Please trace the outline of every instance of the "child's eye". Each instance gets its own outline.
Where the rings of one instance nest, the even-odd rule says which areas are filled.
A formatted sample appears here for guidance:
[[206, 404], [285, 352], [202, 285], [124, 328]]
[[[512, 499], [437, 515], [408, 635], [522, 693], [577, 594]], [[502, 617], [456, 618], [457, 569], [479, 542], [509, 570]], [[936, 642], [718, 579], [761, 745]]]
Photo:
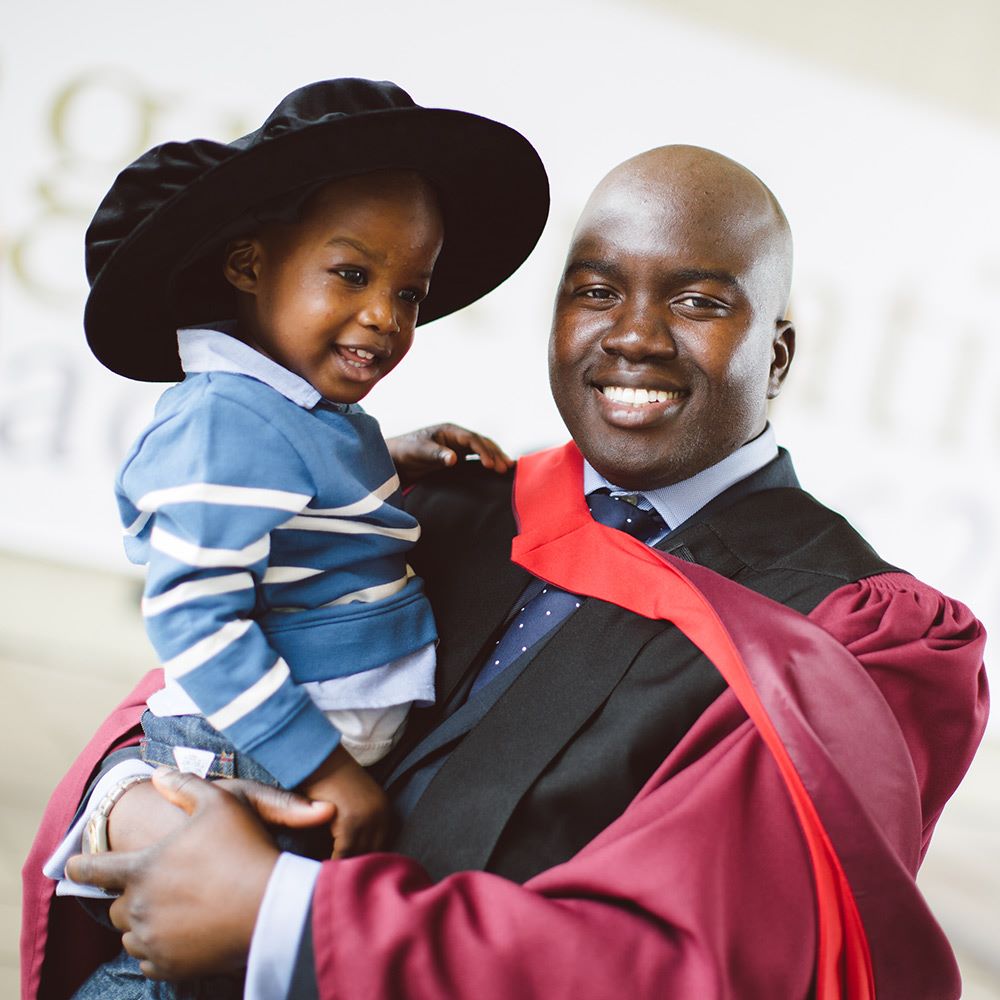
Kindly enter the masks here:
[[336, 268], [331, 272], [341, 277], [350, 284], [359, 285], [364, 285], [366, 282], [366, 275], [363, 270], [356, 268]]
[[412, 289], [405, 289], [399, 292], [399, 297], [405, 301], [412, 304], [418, 304], [423, 301], [426, 293], [420, 290]]

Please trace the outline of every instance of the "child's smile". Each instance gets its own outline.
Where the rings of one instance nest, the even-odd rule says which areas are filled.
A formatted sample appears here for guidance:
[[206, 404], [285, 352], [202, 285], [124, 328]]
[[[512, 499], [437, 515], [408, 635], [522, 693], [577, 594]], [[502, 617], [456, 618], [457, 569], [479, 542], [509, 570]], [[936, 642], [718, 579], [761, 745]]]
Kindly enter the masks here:
[[226, 276], [240, 292], [240, 333], [252, 346], [310, 382], [327, 400], [356, 403], [405, 356], [412, 342], [419, 306], [429, 288], [431, 273], [442, 244], [443, 226], [432, 191], [418, 174], [387, 170], [329, 183], [310, 199], [300, 222], [266, 224], [255, 237], [234, 242], [227, 250]]
[[346, 366], [345, 376], [350, 379], [355, 379], [359, 382], [376, 382], [385, 372], [384, 364], [392, 359], [392, 353], [370, 342], [368, 349], [358, 346], [335, 345], [334, 349]]

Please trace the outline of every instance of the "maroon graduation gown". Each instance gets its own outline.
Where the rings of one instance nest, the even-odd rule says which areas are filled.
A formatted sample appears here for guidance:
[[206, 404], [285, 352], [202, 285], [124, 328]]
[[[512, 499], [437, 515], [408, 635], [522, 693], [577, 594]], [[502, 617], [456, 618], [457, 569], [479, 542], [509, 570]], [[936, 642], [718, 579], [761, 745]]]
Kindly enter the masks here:
[[[700, 567], [680, 563], [592, 522], [580, 495], [580, 455], [569, 446], [521, 461], [515, 492], [521, 532], [514, 545], [515, 562], [558, 585], [674, 622], [711, 657], [730, 685], [646, 784], [625, 813], [573, 859], [520, 886], [485, 872], [462, 872], [434, 885], [414, 862], [390, 854], [325, 864], [313, 903], [313, 937], [321, 992], [330, 997], [456, 998], [674, 996], [805, 997], [814, 981], [820, 997], [888, 997], [957, 997], [959, 980], [950, 951], [912, 881], [937, 816], [970, 762], [986, 717], [982, 629], [967, 610], [905, 574], [888, 574], [843, 587], [805, 618]], [[107, 724], [55, 796], [25, 870], [24, 997], [36, 996], [48, 926], [51, 950], [71, 961], [73, 949], [58, 935], [69, 920], [47, 922], [48, 887], [36, 872], [61, 835], [94, 763], [138, 718], [144, 694], [141, 690]]]

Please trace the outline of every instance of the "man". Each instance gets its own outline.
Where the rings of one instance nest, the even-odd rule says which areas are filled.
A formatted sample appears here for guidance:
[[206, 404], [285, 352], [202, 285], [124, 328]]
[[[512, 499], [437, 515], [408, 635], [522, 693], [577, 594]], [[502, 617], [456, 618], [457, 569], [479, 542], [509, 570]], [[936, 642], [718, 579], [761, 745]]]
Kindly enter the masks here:
[[[193, 777], [157, 777], [159, 791], [194, 817], [150, 851], [72, 861], [73, 877], [127, 890], [110, 911], [128, 947], [154, 976], [177, 978], [243, 965], [253, 935], [249, 977], [259, 995], [410, 997], [874, 997], [958, 997], [958, 977], [950, 951], [912, 884], [935, 821], [979, 744], [986, 712], [982, 629], [966, 609], [881, 561], [845, 522], [801, 491], [766, 422], [766, 402], [778, 394], [794, 353], [794, 331], [785, 317], [792, 259], [788, 226], [774, 197], [755, 176], [718, 153], [670, 146], [627, 160], [598, 185], [576, 229], [557, 298], [550, 354], [551, 387], [574, 443], [519, 462], [511, 500], [511, 479], [472, 469], [430, 476], [409, 495], [424, 532], [413, 565], [426, 581], [441, 634], [438, 705], [417, 717], [382, 777], [402, 819], [393, 854], [322, 864], [280, 858], [250, 808]], [[119, 802], [118, 848], [145, 842], [134, 817], [139, 790]], [[127, 704], [93, 747], [94, 761], [135, 722]], [[303, 822], [305, 806], [272, 804], [257, 808]], [[227, 845], [212, 867], [197, 863], [208, 841]], [[410, 455], [439, 447], [418, 439], [398, 446]], [[143, 786], [141, 812], [150, 816], [154, 790]]]

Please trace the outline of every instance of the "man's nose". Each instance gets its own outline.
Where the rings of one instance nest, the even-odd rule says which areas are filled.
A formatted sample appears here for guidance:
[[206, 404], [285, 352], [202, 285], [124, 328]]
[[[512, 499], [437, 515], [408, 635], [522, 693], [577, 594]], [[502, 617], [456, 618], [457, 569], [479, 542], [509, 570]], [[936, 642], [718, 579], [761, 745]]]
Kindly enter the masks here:
[[669, 315], [663, 306], [641, 303], [637, 303], [634, 307], [620, 312], [613, 326], [602, 339], [602, 347], [606, 352], [618, 355], [630, 362], [640, 362], [648, 358], [671, 359], [677, 356], [677, 345], [670, 327]]
[[365, 297], [358, 315], [359, 323], [374, 332], [390, 335], [398, 332], [400, 328], [398, 320], [397, 309], [398, 300], [392, 292], [372, 288]]

